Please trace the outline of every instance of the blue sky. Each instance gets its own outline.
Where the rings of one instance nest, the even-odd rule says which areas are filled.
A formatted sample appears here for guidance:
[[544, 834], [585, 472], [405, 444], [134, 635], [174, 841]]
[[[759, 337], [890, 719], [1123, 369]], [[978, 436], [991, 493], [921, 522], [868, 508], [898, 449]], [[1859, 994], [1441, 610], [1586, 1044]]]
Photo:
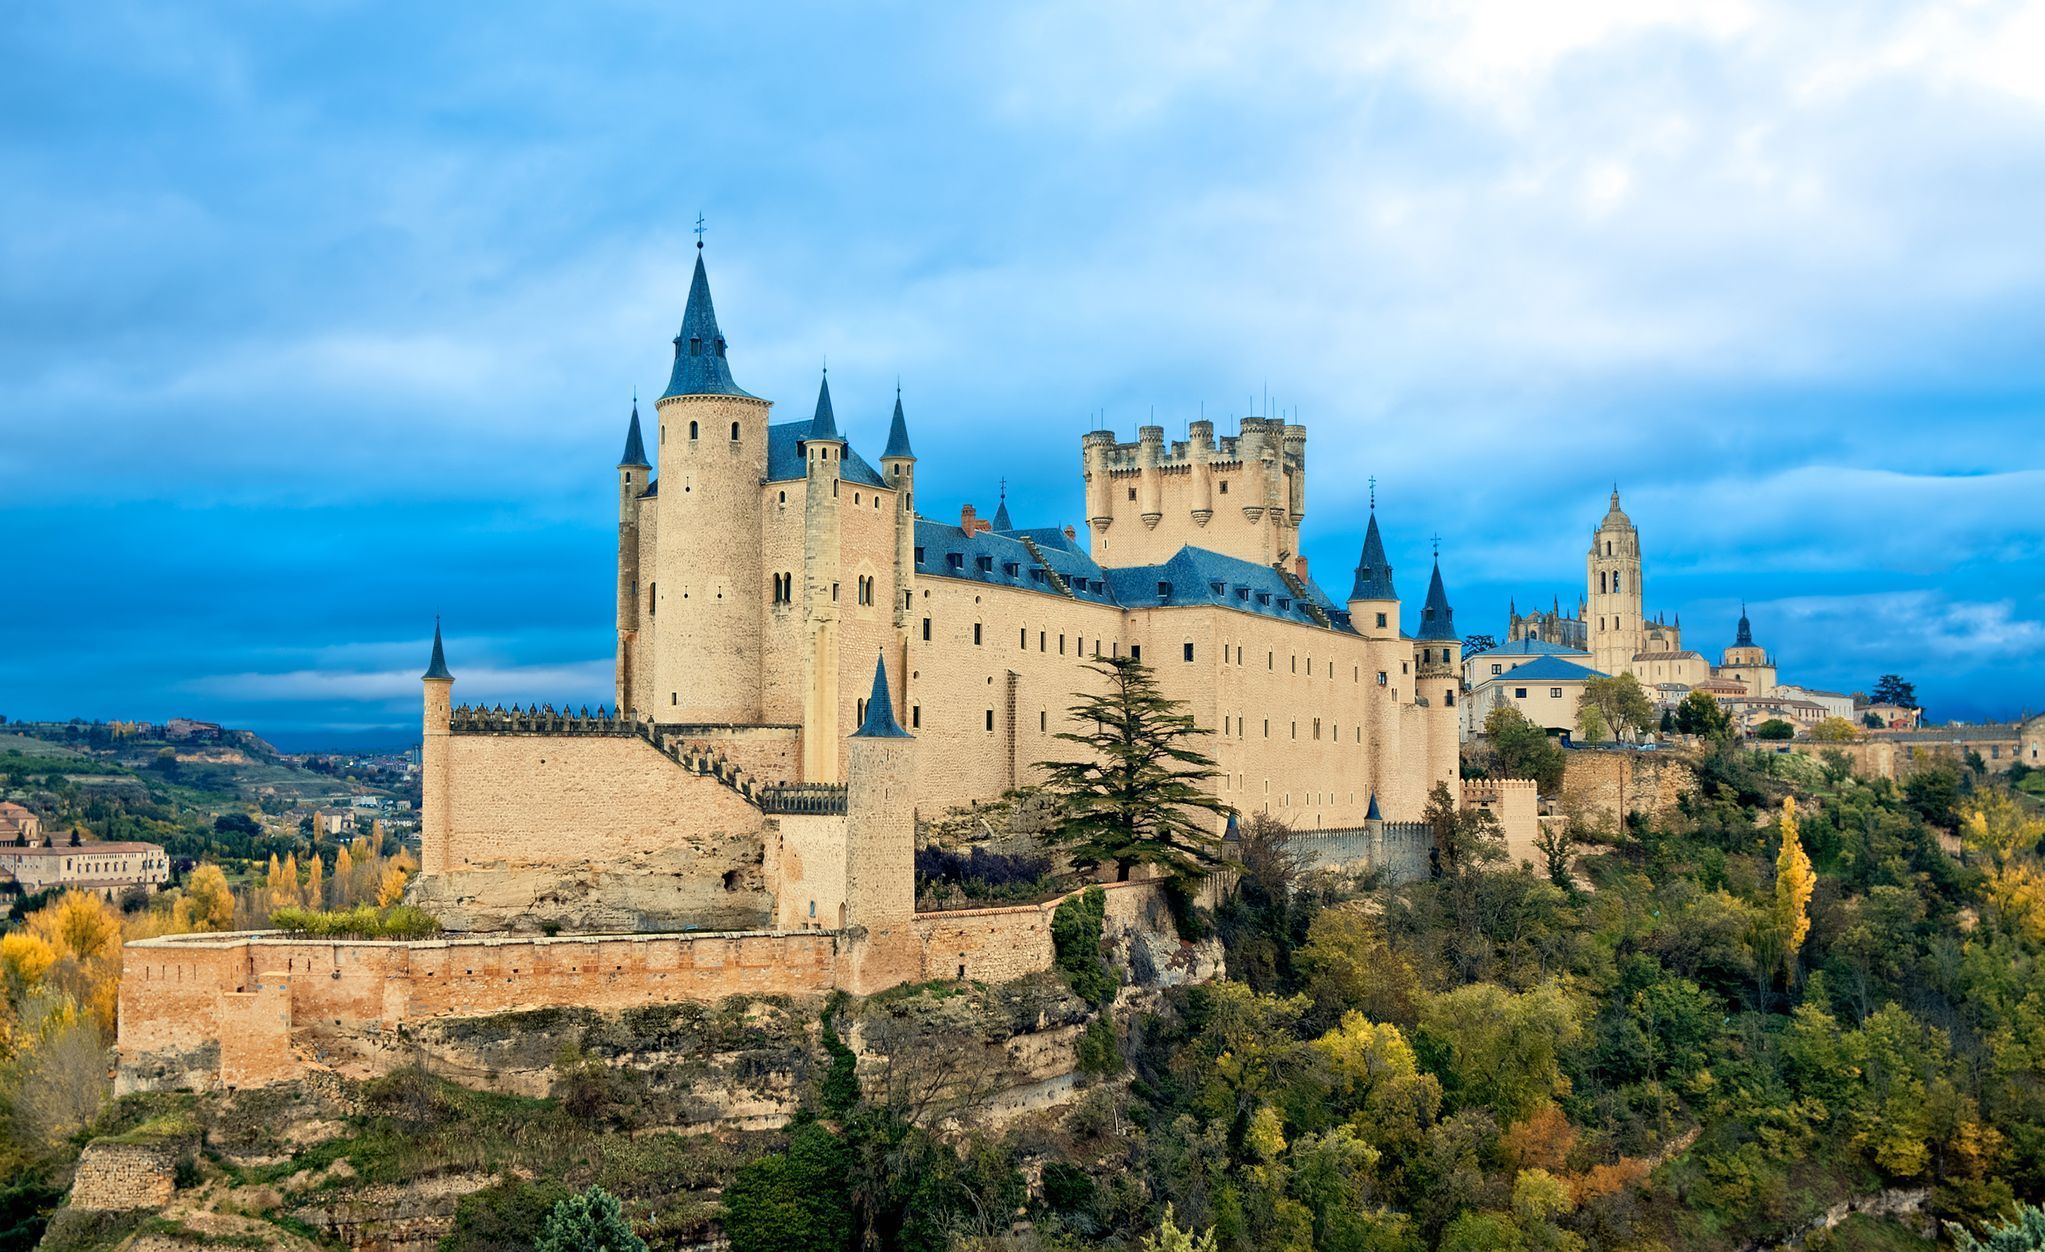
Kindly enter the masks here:
[[872, 453], [901, 376], [927, 514], [991, 506], [1003, 475], [1021, 523], [1079, 522], [1078, 436], [1091, 425], [1235, 418], [1270, 403], [1310, 426], [1309, 559], [1339, 595], [1357, 555], [1369, 476], [1412, 616], [1436, 532], [1461, 629], [1502, 631], [1506, 603], [1579, 592], [1587, 537], [1615, 480], [1644, 536], [1649, 607], [1681, 612], [1689, 642], [1712, 653], [1729, 642], [1741, 597], [1787, 677], [1847, 690], [1900, 670], [1941, 718], [2045, 708], [2045, 506], [2045, 7], [1518, 2], [1458, 5], [773, 6], [643, 4], [30, 6], [0, 29], [0, 713], [18, 717], [207, 717], [255, 727], [290, 745], [403, 739], [417, 730], [417, 677], [437, 610], [465, 698], [592, 702], [608, 696], [615, 473], [631, 393], [664, 385], [701, 211], [719, 310], [740, 384], [803, 416], [828, 356], [839, 422]]

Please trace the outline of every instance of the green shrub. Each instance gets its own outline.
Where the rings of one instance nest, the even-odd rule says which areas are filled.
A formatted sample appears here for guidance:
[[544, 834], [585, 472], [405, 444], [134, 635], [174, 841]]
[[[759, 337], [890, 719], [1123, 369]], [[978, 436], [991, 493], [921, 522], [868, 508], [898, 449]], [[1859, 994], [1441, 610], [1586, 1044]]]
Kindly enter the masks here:
[[600, 1187], [593, 1185], [581, 1193], [568, 1195], [559, 1200], [544, 1221], [534, 1246], [537, 1252], [648, 1252], [648, 1246], [633, 1233], [617, 1199]]
[[297, 935], [324, 938], [386, 939], [426, 938], [441, 933], [441, 926], [433, 916], [414, 906], [398, 905], [385, 910], [364, 903], [348, 910], [318, 910], [292, 907], [274, 911], [269, 919], [273, 927]]
[[844, 1118], [857, 1106], [861, 1097], [861, 1090], [857, 1074], [857, 1057], [835, 1032], [831, 1011], [827, 1010], [822, 1019], [821, 1042], [830, 1060], [822, 1085], [822, 1101], [825, 1112], [835, 1118]]
[[824, 1126], [811, 1121], [796, 1130], [785, 1152], [766, 1155], [743, 1166], [723, 1193], [723, 1224], [732, 1252], [837, 1252], [850, 1246], [853, 1228], [853, 1209], [847, 1181], [849, 1155], [843, 1143]]
[[1119, 978], [1101, 956], [1101, 939], [1105, 910], [1105, 894], [1099, 886], [1092, 886], [1062, 901], [1054, 911], [1051, 927], [1056, 966], [1073, 992], [1097, 1007], [1110, 1002], [1119, 986]]
[[1078, 1041], [1076, 1048], [1076, 1064], [1080, 1073], [1098, 1076], [1108, 1076], [1119, 1072], [1124, 1065], [1117, 1039], [1115, 1025], [1111, 1014], [1104, 1010], [1090, 1022]]

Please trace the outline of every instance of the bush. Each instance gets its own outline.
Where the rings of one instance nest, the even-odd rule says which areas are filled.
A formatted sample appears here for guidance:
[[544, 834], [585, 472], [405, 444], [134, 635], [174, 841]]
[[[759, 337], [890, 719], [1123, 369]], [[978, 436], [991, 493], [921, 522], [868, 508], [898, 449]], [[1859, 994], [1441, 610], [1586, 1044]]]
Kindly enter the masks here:
[[270, 917], [271, 926], [295, 935], [325, 938], [384, 939], [424, 938], [441, 934], [441, 925], [433, 916], [414, 906], [398, 905], [383, 910], [366, 903], [347, 910], [322, 910], [293, 907], [275, 910]]
[[543, 1223], [535, 1247], [537, 1252], [648, 1252], [648, 1246], [634, 1234], [624, 1217], [618, 1200], [600, 1187], [592, 1185], [584, 1192], [563, 1197], [554, 1207]]
[[441, 1240], [440, 1252], [533, 1252], [539, 1230], [558, 1205], [574, 1194], [565, 1184], [552, 1180], [527, 1181], [508, 1178], [463, 1197], [456, 1208], [452, 1230]]
[[1784, 719], [1772, 718], [1762, 722], [1755, 728], [1754, 735], [1756, 739], [1770, 741], [1785, 741], [1793, 739], [1795, 735], [1795, 727]]
[[848, 1248], [852, 1239], [853, 1209], [846, 1179], [850, 1156], [842, 1142], [822, 1125], [812, 1122], [796, 1130], [786, 1151], [761, 1157], [743, 1166], [723, 1193], [723, 1226], [733, 1252], [831, 1252]]
[[1076, 1063], [1079, 1073], [1096, 1076], [1110, 1076], [1122, 1070], [1123, 1061], [1118, 1044], [1113, 1017], [1104, 1010], [1087, 1026], [1076, 1045]]
[[822, 1102], [826, 1113], [837, 1118], [844, 1118], [857, 1106], [861, 1097], [856, 1056], [837, 1034], [832, 1021], [832, 1011], [827, 1009], [821, 1024], [822, 1045], [830, 1059], [822, 1085]]
[[1062, 901], [1053, 912], [1051, 931], [1055, 953], [1055, 965], [1073, 992], [1097, 1007], [1110, 1002], [1119, 987], [1119, 978], [1101, 956], [1101, 940], [1105, 910], [1105, 894], [1099, 886], [1092, 886]]
[[1040, 897], [1049, 891], [1053, 865], [1047, 857], [992, 852], [977, 846], [965, 852], [927, 847], [916, 851], [915, 868], [918, 895], [950, 889], [969, 899], [1021, 901]]

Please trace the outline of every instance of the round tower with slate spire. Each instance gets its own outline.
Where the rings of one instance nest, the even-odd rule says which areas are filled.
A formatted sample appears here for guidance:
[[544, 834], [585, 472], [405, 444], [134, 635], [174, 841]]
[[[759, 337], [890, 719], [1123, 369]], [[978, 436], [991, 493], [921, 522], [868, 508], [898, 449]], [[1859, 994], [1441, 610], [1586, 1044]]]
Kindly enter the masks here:
[[845, 885], [845, 905], [839, 928], [848, 932], [847, 970], [840, 978], [846, 989], [862, 995], [924, 977], [922, 947], [915, 930], [915, 835], [914, 740], [896, 721], [884, 657], [878, 657], [862, 723], [848, 740]]
[[423, 716], [421, 762], [421, 873], [440, 874], [448, 870], [451, 703], [451, 688], [455, 679], [446, 664], [439, 620], [437, 617], [428, 669], [422, 674]]
[[[896, 493], [896, 542], [894, 556], [894, 580], [895, 596], [892, 613], [898, 644], [898, 660], [905, 675], [909, 672], [906, 662], [914, 591], [915, 546], [914, 474], [916, 460], [906, 426], [900, 388], [898, 384], [888, 437], [881, 459], [882, 477]], [[909, 700], [905, 686], [904, 701]]]
[[645, 620], [652, 639], [653, 679], [644, 686], [654, 707], [638, 711], [658, 723], [749, 724], [760, 721], [762, 682], [762, 621], [769, 592], [763, 570], [760, 484], [767, 468], [769, 403], [744, 391], [734, 382], [710, 293], [700, 242], [668, 387], [657, 403], [658, 423], [654, 561], [639, 563], [646, 581]]
[[617, 468], [619, 480], [619, 519], [618, 530], [615, 705], [623, 713], [634, 705], [634, 681], [639, 667], [637, 654], [640, 622], [640, 511], [652, 468], [645, 455], [639, 414], [635, 394], [624, 450]]
[[1456, 705], [1460, 688], [1460, 641], [1444, 586], [1437, 550], [1415, 642], [1418, 659], [1416, 693], [1427, 702], [1427, 732], [1426, 730], [1429, 778], [1457, 778], [1459, 771], [1460, 713]]
[[1401, 640], [1400, 605], [1373, 506], [1347, 606], [1352, 627], [1365, 641], [1361, 680], [1378, 688], [1365, 702], [1364, 729], [1369, 786], [1375, 791], [1389, 791], [1395, 764], [1403, 759], [1397, 739], [1399, 722], [1396, 706], [1402, 702], [1400, 652], [1410, 659], [1412, 652]]
[[839, 779], [839, 598], [858, 590], [841, 586], [842, 521], [840, 507], [843, 465], [847, 444], [836, 424], [826, 373], [821, 381], [816, 410], [807, 434], [798, 445], [805, 467], [803, 701], [802, 743], [803, 781], [834, 783]]

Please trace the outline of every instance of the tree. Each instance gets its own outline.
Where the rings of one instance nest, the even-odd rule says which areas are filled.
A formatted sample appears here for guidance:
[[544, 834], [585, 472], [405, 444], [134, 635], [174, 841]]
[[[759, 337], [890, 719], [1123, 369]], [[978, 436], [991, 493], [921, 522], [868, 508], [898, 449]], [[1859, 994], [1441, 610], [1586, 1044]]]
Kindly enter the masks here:
[[1628, 734], [1645, 732], [1655, 724], [1654, 702], [1634, 675], [1625, 673], [1614, 677], [1597, 677], [1586, 680], [1582, 697], [1584, 702], [1595, 706], [1613, 735], [1624, 739]]
[[1567, 753], [1548, 736], [1546, 731], [1510, 705], [1500, 705], [1485, 716], [1485, 733], [1507, 776], [1532, 779], [1540, 790], [1551, 795], [1560, 790], [1567, 763]]
[[2004, 794], [1990, 794], [1965, 816], [1961, 834], [1970, 857], [1983, 863], [1992, 919], [2005, 930], [2045, 942], [2045, 867], [2037, 852], [2045, 840], [2045, 820], [2030, 817], [2017, 801]]
[[1853, 774], [1853, 758], [1844, 750], [1835, 748], [1821, 750], [1820, 755], [1826, 780], [1831, 787], [1838, 788]]
[[213, 823], [214, 830], [219, 834], [253, 837], [261, 835], [262, 827], [245, 812], [232, 812], [219, 815]]
[[1480, 633], [1466, 636], [1463, 645], [1463, 656], [1467, 658], [1495, 649], [1498, 645], [1496, 638], [1490, 634]]
[[1719, 702], [1708, 693], [1694, 690], [1689, 692], [1675, 710], [1675, 729], [1681, 733], [1708, 739], [1721, 740], [1729, 738], [1732, 732], [1732, 721]]
[[1219, 861], [1219, 840], [1192, 815], [1195, 810], [1219, 815], [1229, 808], [1202, 786], [1219, 776], [1212, 759], [1191, 746], [1193, 738], [1210, 733], [1198, 727], [1180, 704], [1159, 694], [1149, 668], [1130, 657], [1102, 658], [1086, 666], [1109, 681], [1106, 694], [1082, 696], [1068, 711], [1071, 723], [1094, 728], [1089, 732], [1060, 732], [1054, 738], [1087, 750], [1086, 760], [1039, 762], [1060, 811], [1055, 838], [1070, 847], [1074, 865], [1083, 869], [1113, 861], [1124, 879], [1136, 863], [1154, 864], [1183, 880], [1198, 878]]
[[1871, 695], [1871, 703], [1893, 705], [1903, 708], [1917, 708], [1917, 699], [1913, 683], [1906, 681], [1898, 674], [1884, 674], [1879, 677]]
[[564, 1198], [556, 1205], [543, 1224], [535, 1245], [537, 1252], [648, 1252], [646, 1243], [636, 1236], [624, 1217], [618, 1200], [600, 1187], [592, 1185], [585, 1192]]
[[1596, 743], [1604, 739], [1608, 733], [1608, 724], [1599, 707], [1586, 699], [1579, 707], [1576, 722], [1577, 731], [1582, 740], [1587, 743]]
[[1503, 833], [1495, 816], [1487, 809], [1477, 807], [1461, 808], [1445, 783], [1437, 783], [1432, 790], [1421, 820], [1430, 828], [1440, 869], [1444, 877], [1455, 878], [1484, 863], [1502, 861], [1506, 856]]
[[794, 1130], [787, 1151], [760, 1157], [741, 1168], [723, 1193], [722, 1223], [733, 1252], [836, 1252], [851, 1246], [854, 1218], [847, 1177], [851, 1158], [844, 1144], [823, 1125], [811, 1122]]
[[1782, 946], [1782, 959], [1785, 975], [1793, 978], [1801, 946], [1810, 929], [1808, 907], [1815, 884], [1815, 876], [1810, 859], [1801, 845], [1793, 798], [1784, 798], [1780, 821], [1781, 845], [1777, 861], [1777, 870], [1771, 919]]
[[2015, 1216], [2006, 1222], [1997, 1222], [1985, 1228], [1986, 1240], [1978, 1239], [1958, 1223], [1947, 1223], [1947, 1228], [1954, 1242], [1955, 1252], [2045, 1252], [2045, 1207], [2019, 1203]]
[[224, 874], [217, 864], [207, 863], [196, 868], [189, 877], [182, 897], [175, 906], [174, 917], [179, 928], [186, 931], [224, 931], [232, 928], [235, 914], [235, 901]]
[[1213, 1230], [1197, 1235], [1191, 1227], [1182, 1229], [1176, 1225], [1173, 1205], [1167, 1201], [1157, 1234], [1143, 1237], [1139, 1244], [1143, 1252], [1217, 1252], [1216, 1234]]
[[1659, 726], [1661, 735], [1667, 736], [1676, 733], [1674, 711], [1669, 708], [1664, 708], [1661, 713]]
[[1768, 741], [1788, 741], [1794, 739], [1795, 729], [1791, 722], [1778, 718], [1771, 718], [1762, 722], [1755, 728], [1754, 735], [1756, 739]]
[[1884, 728], [1884, 722], [1874, 711], [1867, 711], [1862, 718], [1862, 725], [1868, 729], [1879, 730]]
[[1488, 1108], [1502, 1125], [1521, 1120], [1543, 1103], [1571, 1089], [1561, 1059], [1582, 1037], [1582, 1007], [1560, 985], [1550, 981], [1518, 995], [1492, 983], [1472, 983], [1431, 998], [1422, 1009], [1418, 1052], [1439, 1059], [1428, 1066], [1440, 1072], [1445, 1093], [1456, 1108]]
[[1838, 743], [1858, 741], [1862, 736], [1862, 731], [1846, 718], [1834, 715], [1822, 719], [1814, 725], [1810, 733], [1810, 738], [1816, 741]]

